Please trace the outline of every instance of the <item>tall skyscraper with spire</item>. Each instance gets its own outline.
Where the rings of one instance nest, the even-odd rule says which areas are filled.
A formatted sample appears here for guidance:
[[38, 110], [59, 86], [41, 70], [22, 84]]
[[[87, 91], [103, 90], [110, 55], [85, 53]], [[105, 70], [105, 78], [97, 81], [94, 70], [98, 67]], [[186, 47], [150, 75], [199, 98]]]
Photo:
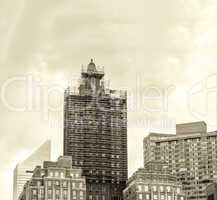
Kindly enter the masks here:
[[64, 114], [64, 155], [72, 156], [72, 165], [83, 168], [83, 174], [87, 180], [87, 200], [123, 200], [122, 192], [126, 185], [127, 177], [127, 122], [127, 96], [126, 91], [118, 91], [105, 88], [103, 79], [105, 71], [98, 69], [92, 59], [86, 69], [82, 69], [80, 86], [75, 90], [68, 88], [65, 93]]
[[22, 162], [17, 164], [16, 168], [14, 170], [14, 176], [13, 185], [14, 183], [13, 190], [13, 200], [18, 200], [18, 198], [21, 193], [26, 182], [29, 181], [32, 176], [31, 170], [32, 172], [36, 166], [41, 165], [45, 161], [49, 161], [51, 158], [51, 142], [52, 141], [48, 140], [44, 143], [35, 151], [27, 158]]

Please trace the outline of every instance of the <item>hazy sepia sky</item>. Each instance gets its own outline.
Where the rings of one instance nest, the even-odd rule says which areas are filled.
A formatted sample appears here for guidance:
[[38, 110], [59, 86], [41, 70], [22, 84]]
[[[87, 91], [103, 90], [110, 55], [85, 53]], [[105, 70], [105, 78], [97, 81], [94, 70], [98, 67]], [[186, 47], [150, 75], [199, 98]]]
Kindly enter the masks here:
[[[113, 89], [128, 89], [129, 103], [128, 123], [129, 153], [129, 170], [130, 174], [142, 165], [142, 139], [150, 131], [173, 132], [175, 123], [202, 120], [207, 120], [209, 130], [215, 130], [216, 125], [217, 41], [217, 2], [213, 0], [166, 0], [162, 1], [156, 0], [149, 1], [145, 0], [112, 0], [108, 1], [102, 0], [80, 1], [68, 0], [0, 0], [0, 84], [1, 88], [0, 111], [1, 130], [0, 137], [0, 199], [12, 200], [12, 171], [16, 163], [26, 157], [47, 138], [51, 138], [53, 143], [53, 158], [62, 153], [62, 110], [48, 110], [57, 107], [62, 108], [63, 99], [62, 88], [67, 87], [67, 80], [75, 84], [75, 77], [78, 78], [82, 64], [87, 65], [92, 57], [97, 64], [105, 67], [106, 77]], [[18, 108], [26, 107], [18, 112], [11, 106]]]

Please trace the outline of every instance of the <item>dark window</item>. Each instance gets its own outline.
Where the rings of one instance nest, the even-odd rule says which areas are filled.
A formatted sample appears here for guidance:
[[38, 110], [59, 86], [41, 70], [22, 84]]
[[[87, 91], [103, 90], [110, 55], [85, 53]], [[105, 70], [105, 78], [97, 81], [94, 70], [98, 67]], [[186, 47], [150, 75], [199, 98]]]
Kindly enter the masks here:
[[214, 200], [214, 194], [210, 194], [209, 196], [208, 194], [208, 200]]

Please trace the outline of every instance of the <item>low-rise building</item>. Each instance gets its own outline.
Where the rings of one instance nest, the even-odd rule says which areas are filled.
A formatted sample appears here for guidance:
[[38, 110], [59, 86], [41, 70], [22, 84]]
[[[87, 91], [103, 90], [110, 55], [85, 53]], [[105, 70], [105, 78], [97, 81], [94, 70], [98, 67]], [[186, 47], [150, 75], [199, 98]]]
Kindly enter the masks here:
[[37, 199], [44, 200], [86, 200], [86, 182], [84, 177], [82, 177], [82, 170], [78, 168], [72, 168], [72, 161], [71, 157], [63, 156], [59, 158], [57, 162], [44, 161], [43, 167], [38, 166], [34, 169], [32, 177], [25, 185], [23, 191], [20, 196], [18, 200], [39, 200]]
[[182, 185], [178, 183], [177, 184], [176, 177], [170, 174], [168, 170], [168, 166], [167, 163], [161, 162], [153, 161], [146, 163], [145, 168], [141, 168], [136, 171], [128, 181], [127, 186], [127, 187], [124, 191], [124, 200], [185, 200], [185, 195], [182, 190]]

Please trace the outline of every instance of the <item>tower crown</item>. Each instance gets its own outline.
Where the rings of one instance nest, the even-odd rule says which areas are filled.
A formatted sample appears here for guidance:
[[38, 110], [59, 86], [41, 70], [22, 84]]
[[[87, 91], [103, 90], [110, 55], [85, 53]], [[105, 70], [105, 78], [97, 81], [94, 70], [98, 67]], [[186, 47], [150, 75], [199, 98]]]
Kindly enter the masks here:
[[97, 72], [96, 66], [94, 62], [93, 63], [93, 59], [91, 59], [91, 61], [88, 66], [87, 71], [89, 73], [93, 73]]
[[103, 92], [104, 90], [103, 82], [102, 79], [104, 76], [104, 71], [98, 69], [93, 61], [93, 59], [92, 58], [89, 64], [88, 63], [87, 69], [84, 70], [82, 67], [82, 71], [81, 75], [82, 81], [79, 87], [79, 93], [82, 94], [86, 94], [88, 95], [93, 94], [95, 95]]

